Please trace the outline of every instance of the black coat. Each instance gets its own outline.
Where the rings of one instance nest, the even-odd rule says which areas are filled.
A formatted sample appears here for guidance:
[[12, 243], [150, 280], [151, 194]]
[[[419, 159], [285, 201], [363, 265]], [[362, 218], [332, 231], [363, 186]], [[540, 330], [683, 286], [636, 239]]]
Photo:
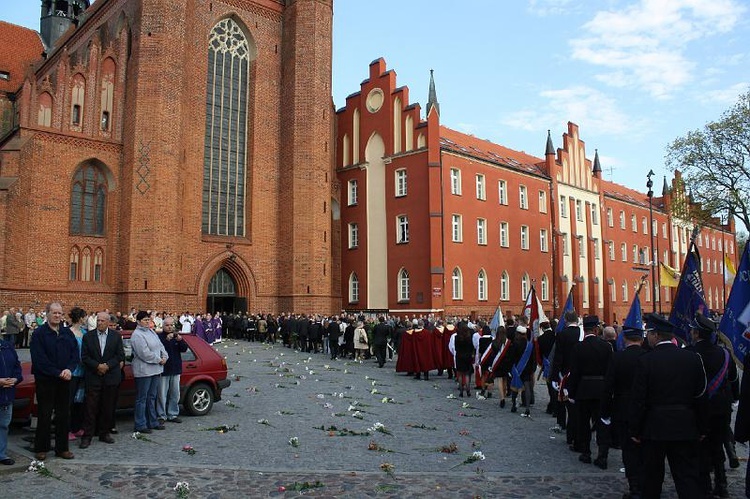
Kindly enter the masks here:
[[578, 325], [566, 326], [556, 337], [555, 344], [555, 353], [552, 368], [550, 375], [550, 379], [554, 381], [558, 380], [563, 376], [570, 372], [571, 359], [573, 348], [579, 342], [580, 336], [580, 329]]
[[[727, 372], [714, 396], [708, 399], [709, 411], [710, 416], [731, 414], [733, 398], [731, 384], [737, 379], [738, 375], [735, 363], [730, 354]], [[706, 375], [706, 379], [709, 384], [722, 369], [725, 362], [725, 349], [718, 345], [713, 344], [708, 340], [699, 340], [690, 348], [695, 352], [701, 356]]]
[[[98, 336], [98, 330], [95, 329], [86, 333], [82, 338], [81, 355], [82, 363], [84, 367], [84, 379], [87, 386], [114, 386], [119, 384], [121, 380], [122, 372], [119, 364], [125, 360], [125, 356], [122, 336], [116, 331], [109, 328], [105, 345], [104, 353], [102, 356]], [[97, 368], [99, 364], [107, 364], [109, 370], [101, 377], [97, 372]]]
[[632, 390], [628, 422], [628, 428], [631, 436], [658, 441], [684, 441], [697, 440], [700, 435], [706, 435], [708, 430], [708, 417], [705, 394], [706, 380], [702, 362], [699, 356], [693, 352], [680, 348], [669, 342], [662, 342], [638, 359], [635, 378]]
[[646, 351], [639, 345], [631, 345], [622, 351], [614, 352], [610, 362], [605, 376], [604, 391], [601, 404], [601, 418], [606, 419], [611, 418], [616, 421], [627, 421], [628, 414], [631, 398], [631, 392], [638, 360]]
[[[743, 375], [740, 391], [738, 408], [735, 423], [735, 427], [734, 432], [736, 441], [741, 442], [747, 442], [750, 438], [750, 376]], [[746, 354], [744, 360], [744, 373], [750, 373], [750, 355]]]
[[577, 343], [572, 350], [570, 373], [567, 386], [568, 388], [569, 398], [576, 400], [600, 400], [604, 391], [604, 378], [613, 352], [610, 344], [597, 335], [587, 335], [583, 341]]
[[380, 322], [376, 324], [373, 330], [373, 337], [372, 342], [373, 346], [379, 346], [387, 344], [387, 340], [390, 335], [392, 330], [391, 326], [384, 322]]

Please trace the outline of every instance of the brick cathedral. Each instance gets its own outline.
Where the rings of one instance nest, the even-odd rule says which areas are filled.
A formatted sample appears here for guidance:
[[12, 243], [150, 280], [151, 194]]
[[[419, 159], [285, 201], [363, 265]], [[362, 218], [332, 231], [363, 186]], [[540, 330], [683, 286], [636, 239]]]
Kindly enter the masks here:
[[[0, 21], [0, 43], [15, 50], [0, 53], [0, 306], [40, 306], [52, 299], [90, 309], [241, 310], [279, 312], [389, 311], [399, 314], [491, 315], [498, 303], [506, 312], [519, 313], [533, 284], [548, 315], [557, 316], [571, 288], [578, 313], [598, 314], [607, 321], [622, 321], [638, 288], [644, 310], [669, 312], [672, 289], [659, 282], [653, 270], [660, 261], [678, 269], [689, 247], [691, 200], [679, 174], [650, 195], [604, 180], [597, 152], [591, 160], [577, 125], [569, 122], [558, 148], [551, 134], [541, 138], [538, 157], [444, 127], [432, 77], [425, 114], [381, 58], [372, 62], [360, 88], [336, 111], [331, 98], [333, 0], [97, 0], [42, 0], [40, 33]], [[708, 306], [721, 311], [729, 289], [722, 276], [725, 260], [738, 261], [734, 224], [715, 219], [701, 227], [699, 238]]]
[[3, 120], [0, 136], [0, 303], [29, 306], [55, 299], [93, 309], [143, 307], [171, 310], [335, 310], [340, 304], [332, 204], [333, 111], [331, 93], [332, 0], [209, 0], [194, 2], [164, 0], [41, 1], [41, 37], [31, 30], [0, 22], [0, 37], [5, 47], [20, 46], [19, 54], [5, 54], [13, 63], [2, 80]]

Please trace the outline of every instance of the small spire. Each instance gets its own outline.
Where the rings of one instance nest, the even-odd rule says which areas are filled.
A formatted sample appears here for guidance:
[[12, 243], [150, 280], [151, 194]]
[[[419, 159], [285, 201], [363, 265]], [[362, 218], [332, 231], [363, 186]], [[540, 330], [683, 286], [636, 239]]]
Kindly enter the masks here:
[[432, 68], [430, 71], [430, 76], [429, 91], [427, 107], [426, 112], [428, 117], [433, 107], [434, 107], [437, 112], [439, 117], [440, 111], [440, 107], [437, 98], [434, 79]]
[[669, 189], [667, 181], [666, 176], [664, 176], [663, 187], [662, 192], [662, 196], [666, 196], [669, 192]]
[[593, 173], [595, 174], [599, 173], [600, 175], [602, 171], [600, 164], [599, 156], [598, 153], [598, 149], [595, 149], [595, 155], [593, 167]]
[[548, 130], [548, 135], [546, 144], [546, 148], [545, 155], [555, 154], [555, 152], [553, 144], [551, 137], [551, 133], [549, 129]]

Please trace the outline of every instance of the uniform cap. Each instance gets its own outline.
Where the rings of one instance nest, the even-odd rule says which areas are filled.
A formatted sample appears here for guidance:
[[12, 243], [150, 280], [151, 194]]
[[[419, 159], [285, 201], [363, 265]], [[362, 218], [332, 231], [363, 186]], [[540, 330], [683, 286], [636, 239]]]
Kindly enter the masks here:
[[594, 315], [589, 315], [591, 316], [586, 316], [583, 320], [583, 328], [586, 329], [591, 329], [600, 325], [600, 321], [598, 316]]
[[707, 317], [703, 314], [698, 312], [690, 326], [697, 331], [701, 337], [709, 337], [717, 331], [717, 326], [715, 322]]
[[654, 330], [658, 332], [674, 334], [675, 330], [675, 326], [666, 319], [661, 316], [657, 314], [651, 313], [646, 318], [647, 325], [649, 330]]

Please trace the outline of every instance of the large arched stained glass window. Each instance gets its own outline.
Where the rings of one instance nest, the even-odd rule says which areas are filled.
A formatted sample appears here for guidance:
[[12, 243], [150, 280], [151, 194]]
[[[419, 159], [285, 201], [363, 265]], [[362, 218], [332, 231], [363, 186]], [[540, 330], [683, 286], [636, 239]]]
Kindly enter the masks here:
[[99, 236], [105, 234], [105, 219], [107, 184], [106, 176], [101, 168], [91, 164], [87, 164], [78, 168], [73, 178], [73, 183], [71, 192], [70, 233], [74, 235], [90, 235]]
[[219, 22], [212, 30], [209, 37], [207, 82], [202, 213], [202, 233], [240, 237], [245, 235], [246, 183], [246, 152], [249, 67], [251, 54], [248, 40], [239, 25], [230, 17]]

